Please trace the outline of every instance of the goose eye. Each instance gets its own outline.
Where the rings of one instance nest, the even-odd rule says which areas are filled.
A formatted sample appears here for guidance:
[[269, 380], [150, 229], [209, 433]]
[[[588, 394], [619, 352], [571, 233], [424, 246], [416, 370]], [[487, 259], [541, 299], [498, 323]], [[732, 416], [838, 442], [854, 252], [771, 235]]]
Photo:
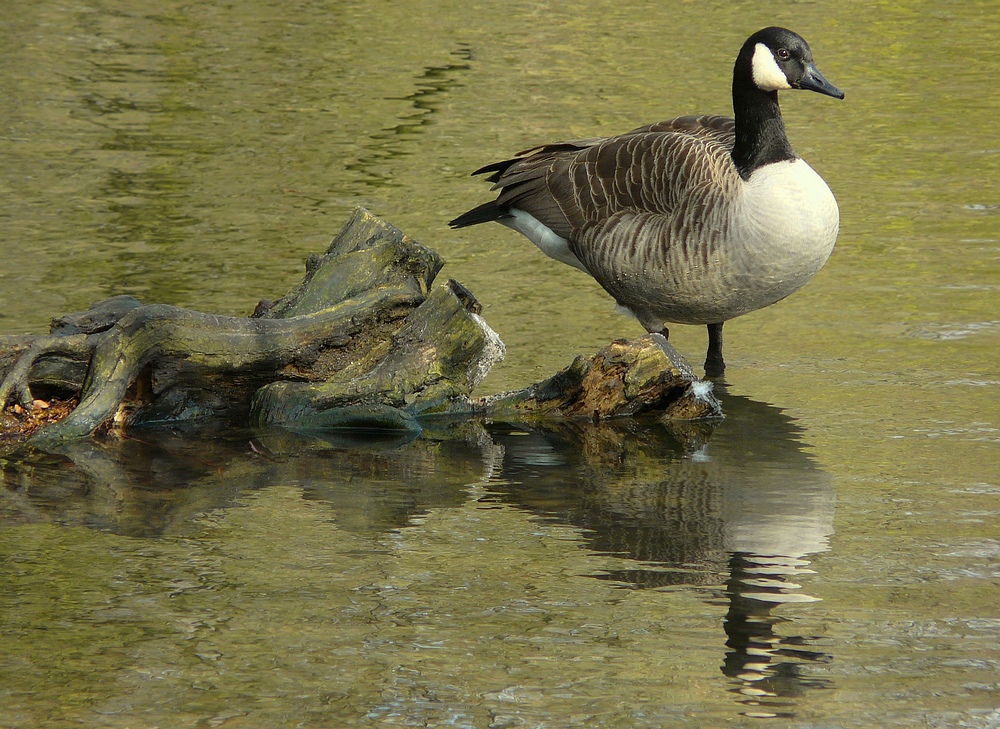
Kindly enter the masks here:
[[779, 59], [784, 61], [790, 59], [790, 52], [785, 48], [780, 48], [776, 50], [776, 54]]

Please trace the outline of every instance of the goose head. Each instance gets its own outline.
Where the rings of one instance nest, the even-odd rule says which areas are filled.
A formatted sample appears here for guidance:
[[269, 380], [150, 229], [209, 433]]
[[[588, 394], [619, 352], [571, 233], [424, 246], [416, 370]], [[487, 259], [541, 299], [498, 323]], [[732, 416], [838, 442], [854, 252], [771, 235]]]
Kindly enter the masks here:
[[844, 99], [844, 93], [828, 81], [816, 68], [811, 50], [803, 38], [790, 30], [778, 27], [767, 27], [750, 36], [744, 44], [737, 59], [734, 83], [751, 84], [763, 92], [774, 92], [787, 89], [801, 89], [813, 91], [840, 99]]

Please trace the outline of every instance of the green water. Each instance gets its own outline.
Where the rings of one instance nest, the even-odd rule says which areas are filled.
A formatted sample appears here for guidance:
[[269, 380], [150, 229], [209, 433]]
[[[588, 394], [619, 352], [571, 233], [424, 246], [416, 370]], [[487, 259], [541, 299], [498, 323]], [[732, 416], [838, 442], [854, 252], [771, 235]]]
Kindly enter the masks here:
[[[0, 726], [194, 727], [355, 726], [585, 727], [738, 726], [1000, 726], [1000, 152], [995, 73], [1000, 17], [995, 3], [722, 3], [160, 3], [47, 1], [3, 5], [0, 15], [0, 334], [43, 331], [49, 319], [116, 293], [232, 315], [283, 293], [301, 278], [305, 256], [323, 250], [355, 205], [364, 205], [445, 256], [446, 272], [473, 290], [509, 352], [483, 387], [492, 392], [538, 380], [617, 337], [641, 334], [593, 283], [498, 225], [451, 232], [445, 222], [488, 195], [471, 169], [543, 141], [612, 133], [678, 114], [728, 112], [731, 61], [742, 38], [765, 24], [785, 24], [806, 36], [825, 75], [848, 94], [842, 103], [813, 94], [785, 93], [782, 103], [792, 144], [831, 185], [840, 203], [843, 229], [834, 256], [812, 283], [783, 303], [727, 324], [727, 420], [712, 433], [637, 421], [530, 431], [500, 423], [439, 423], [410, 443], [302, 439], [274, 434], [144, 435], [142, 441], [81, 443], [57, 454], [0, 463]], [[670, 339], [696, 363], [704, 354], [704, 330], [676, 326]]]

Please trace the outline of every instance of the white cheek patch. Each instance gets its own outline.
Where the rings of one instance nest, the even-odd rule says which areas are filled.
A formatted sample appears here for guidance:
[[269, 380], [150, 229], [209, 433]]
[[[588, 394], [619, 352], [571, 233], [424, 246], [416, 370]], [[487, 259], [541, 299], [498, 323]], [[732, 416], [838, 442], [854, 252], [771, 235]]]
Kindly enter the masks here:
[[784, 73], [777, 64], [771, 50], [762, 43], [757, 43], [751, 64], [752, 68], [752, 78], [757, 87], [765, 91], [772, 91], [791, 88]]

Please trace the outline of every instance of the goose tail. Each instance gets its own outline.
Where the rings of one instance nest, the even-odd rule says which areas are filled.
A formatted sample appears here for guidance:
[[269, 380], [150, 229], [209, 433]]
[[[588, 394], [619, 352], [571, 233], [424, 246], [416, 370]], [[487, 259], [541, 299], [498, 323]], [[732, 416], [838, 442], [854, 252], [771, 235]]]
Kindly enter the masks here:
[[501, 206], [494, 200], [480, 205], [472, 209], [450, 221], [449, 225], [452, 229], [456, 229], [488, 222], [495, 221], [508, 216], [508, 211], [505, 207]]

